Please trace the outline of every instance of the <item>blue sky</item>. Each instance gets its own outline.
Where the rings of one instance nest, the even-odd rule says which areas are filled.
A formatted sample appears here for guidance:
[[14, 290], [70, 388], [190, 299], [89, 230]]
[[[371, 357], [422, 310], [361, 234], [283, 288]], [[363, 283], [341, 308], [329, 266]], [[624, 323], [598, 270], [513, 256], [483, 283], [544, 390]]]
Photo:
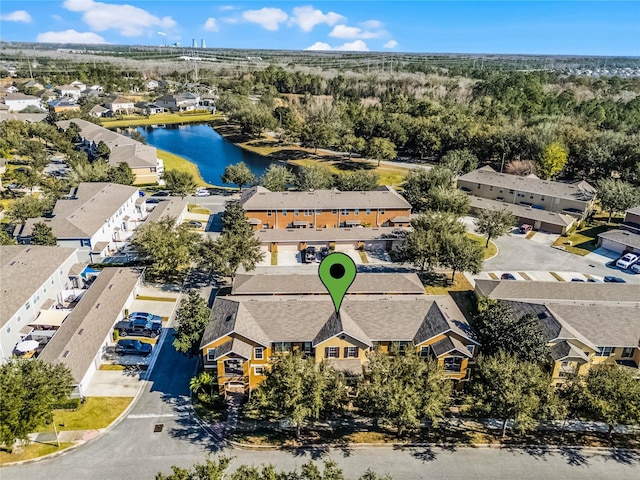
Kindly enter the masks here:
[[205, 40], [208, 47], [377, 51], [458, 53], [511, 53], [534, 54], [615, 55], [640, 56], [640, 1], [634, 1], [479, 1], [291, 1], [287, 0], [262, 2], [229, 0], [214, 1], [184, 0], [161, 1], [143, 0], [114, 1], [80, 0], [2, 0], [0, 15], [0, 39], [10, 41], [29, 41], [160, 45], [163, 39], [157, 32], [165, 32], [167, 45], [178, 42], [189, 47], [193, 38]]

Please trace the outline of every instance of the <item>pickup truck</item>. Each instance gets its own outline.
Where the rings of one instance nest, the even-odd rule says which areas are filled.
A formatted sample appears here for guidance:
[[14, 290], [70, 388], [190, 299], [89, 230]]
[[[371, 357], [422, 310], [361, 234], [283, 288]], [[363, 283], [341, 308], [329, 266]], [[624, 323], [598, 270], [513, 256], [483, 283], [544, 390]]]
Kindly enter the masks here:
[[116, 323], [114, 330], [118, 331], [118, 335], [121, 337], [125, 337], [129, 335], [138, 336], [144, 336], [152, 338], [156, 337], [161, 334], [162, 325], [154, 322], [149, 322], [143, 319], [135, 319], [128, 321], [121, 321]]

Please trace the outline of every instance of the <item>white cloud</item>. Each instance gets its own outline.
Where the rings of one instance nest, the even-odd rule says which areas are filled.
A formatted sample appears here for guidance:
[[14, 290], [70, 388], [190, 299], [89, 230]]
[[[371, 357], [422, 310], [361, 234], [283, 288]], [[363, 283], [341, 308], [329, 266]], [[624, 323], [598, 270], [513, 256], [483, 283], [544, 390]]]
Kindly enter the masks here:
[[226, 23], [234, 24], [238, 23], [239, 19], [236, 17], [224, 17], [220, 20]]
[[52, 14], [51, 17], [54, 20], [58, 22], [62, 21], [63, 19], [60, 15], [54, 14]]
[[5, 21], [17, 22], [30, 23], [32, 19], [30, 15], [27, 11], [23, 10], [18, 10], [11, 13], [3, 15], [0, 15], [0, 20]]
[[331, 50], [342, 51], [369, 51], [367, 44], [361, 40], [356, 40], [354, 41], [345, 43], [337, 47], [333, 47], [327, 43], [323, 42], [317, 42], [310, 46], [304, 49], [306, 50], [315, 51], [327, 51]]
[[228, 11], [233, 10], [236, 8], [232, 5], [223, 5], [218, 8], [219, 11]]
[[36, 40], [37, 42], [52, 43], [69, 43], [92, 44], [102, 44], [107, 43], [102, 37], [92, 32], [81, 32], [72, 29], [64, 31], [56, 32], [51, 31], [38, 34]]
[[384, 44], [383, 47], [388, 49], [392, 49], [398, 46], [398, 42], [394, 40], [390, 40]]
[[118, 31], [121, 35], [131, 37], [141, 35], [155, 27], [168, 28], [174, 27], [176, 23], [170, 16], [158, 17], [141, 8], [126, 4], [109, 4], [92, 0], [65, 0], [63, 6], [70, 11], [83, 12], [83, 20], [92, 30], [100, 32], [112, 29]]
[[278, 30], [279, 24], [285, 22], [289, 17], [284, 11], [278, 8], [266, 8], [266, 7], [259, 10], [247, 10], [242, 13], [243, 18], [247, 21], [258, 24], [267, 30], [274, 31]]
[[365, 21], [360, 23], [361, 26], [368, 29], [379, 29], [383, 28], [384, 24], [380, 21], [376, 20], [367, 20]]
[[345, 43], [334, 50], [349, 51], [370, 51], [367, 45], [364, 41], [360, 40], [356, 40], [352, 42]]
[[312, 31], [315, 26], [321, 24], [326, 24], [331, 26], [341, 21], [346, 21], [345, 17], [334, 12], [323, 13], [321, 10], [315, 9], [310, 5], [299, 7], [293, 8], [293, 14], [290, 20], [290, 25], [298, 25], [302, 31], [308, 32]]
[[205, 30], [210, 31], [216, 32], [219, 30], [216, 19], [212, 17], [209, 17], [206, 21], [204, 26]]
[[305, 50], [314, 51], [323, 51], [332, 50], [333, 48], [328, 44], [324, 42], [315, 42], [314, 44], [306, 48], [305, 49]]
[[336, 25], [333, 29], [328, 35], [335, 38], [348, 39], [367, 39], [378, 38], [383, 36], [388, 33], [384, 31], [371, 31], [363, 30], [358, 27], [353, 27], [345, 25]]

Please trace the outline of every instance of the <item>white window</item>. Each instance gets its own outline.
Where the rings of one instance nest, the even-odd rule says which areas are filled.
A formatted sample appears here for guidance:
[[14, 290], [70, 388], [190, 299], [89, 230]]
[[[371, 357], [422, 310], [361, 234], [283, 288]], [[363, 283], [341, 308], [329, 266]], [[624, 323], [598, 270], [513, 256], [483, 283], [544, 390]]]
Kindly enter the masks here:
[[370, 215], [371, 214], [371, 210], [372, 209], [368, 208], [366, 210], [366, 215]]
[[325, 347], [325, 358], [339, 358], [339, 348], [337, 347]]
[[473, 356], [475, 349], [475, 345], [467, 345], [467, 348], [470, 354]]
[[207, 360], [211, 362], [211, 361], [215, 361], [215, 355], [216, 349], [214, 348], [207, 350]]
[[422, 346], [420, 349], [420, 357], [425, 357], [429, 356], [429, 352], [430, 348], [429, 346]]
[[267, 216], [272, 216], [272, 210], [267, 210]]
[[6, 328], [6, 332], [8, 335], [11, 331], [11, 328], [9, 327]]
[[21, 316], [18, 316], [17, 318], [17, 322], [20, 322], [21, 320]]
[[263, 376], [266, 374], [265, 369], [265, 367], [261, 366], [254, 366], [254, 375], [259, 376]]
[[341, 209], [341, 215], [348, 215], [349, 213], [349, 209]]
[[297, 216], [295, 217], [299, 216], [299, 211], [300, 210], [296, 209], [294, 211], [294, 216]]
[[311, 352], [312, 347], [312, 343], [310, 342], [304, 342], [303, 345], [303, 353], [308, 354], [312, 353]]
[[337, 215], [338, 211], [337, 209], [333, 209], [332, 208], [331, 213], [335, 215], [336, 213]]
[[358, 356], [358, 347], [347, 347], [346, 350], [346, 355], [344, 355], [348, 358], [357, 358]]
[[379, 212], [381, 214], [385, 214], [385, 209], [380, 209]]
[[282, 211], [282, 216], [287, 216], [287, 211], [288, 210], [284, 209]]
[[354, 209], [354, 213], [355, 215], [359, 215], [359, 209]]
[[615, 350], [615, 347], [605, 346], [601, 347], [597, 347], [597, 350], [596, 355], [599, 356], [608, 357], [612, 355]]
[[264, 352], [263, 347], [255, 347], [254, 350], [254, 359], [259, 360], [263, 360], [264, 358]]
[[30, 302], [27, 302], [25, 305], [25, 309], [28, 310], [29, 310], [31, 305], [30, 306]]
[[316, 209], [315, 212], [316, 214], [320, 214], [324, 212], [323, 211], [322, 209]]
[[304, 210], [304, 216], [311, 216], [313, 215], [313, 211], [308, 209], [306, 210]]
[[[629, 358], [633, 357], [634, 349], [633, 347], [624, 347], [623, 350], [622, 354], [622, 358]], [[19, 318], [18, 316], [18, 320], [19, 322]]]

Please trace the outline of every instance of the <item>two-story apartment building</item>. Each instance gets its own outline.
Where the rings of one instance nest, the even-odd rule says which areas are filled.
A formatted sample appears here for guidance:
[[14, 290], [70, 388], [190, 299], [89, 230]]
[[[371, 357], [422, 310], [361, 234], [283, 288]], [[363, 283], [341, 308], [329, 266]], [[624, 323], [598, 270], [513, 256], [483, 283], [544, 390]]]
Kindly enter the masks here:
[[518, 316], [530, 314], [536, 317], [550, 348], [553, 384], [561, 383], [572, 373], [585, 374], [592, 365], [604, 362], [614, 362], [631, 368], [640, 369], [640, 290], [637, 285], [569, 282], [523, 282], [484, 280], [476, 280], [476, 295], [506, 301]]
[[156, 183], [164, 171], [163, 161], [158, 158], [156, 148], [139, 142], [126, 136], [112, 131], [90, 122], [80, 119], [75, 119], [57, 122], [58, 127], [67, 129], [72, 122], [79, 126], [84, 148], [88, 150], [94, 152], [101, 140], [110, 148], [111, 152], [108, 161], [110, 165], [115, 166], [123, 162], [128, 164], [135, 176], [135, 184], [141, 184]]
[[86, 395], [87, 388], [100, 364], [107, 347], [114, 345], [113, 328], [116, 322], [124, 318], [125, 310], [129, 308], [134, 300], [141, 281], [141, 271], [137, 269], [113, 267], [103, 269], [58, 330], [39, 355], [40, 360], [50, 363], [62, 363], [70, 369], [74, 382], [75, 389], [72, 396], [81, 397]]
[[506, 204], [519, 205], [573, 216], [579, 219], [583, 219], [587, 217], [594, 207], [596, 189], [585, 181], [570, 184], [561, 182], [543, 180], [533, 175], [524, 177], [495, 172], [489, 165], [460, 176], [457, 180], [457, 187], [470, 195], [500, 202]]
[[34, 96], [16, 92], [17, 93], [9, 93], [4, 96], [0, 98], [6, 107], [9, 112], [19, 112], [23, 110], [28, 107], [34, 107], [42, 110], [42, 104], [39, 98]]
[[13, 245], [11, 246], [0, 246], [0, 291], [2, 292], [0, 310], [0, 361], [4, 361], [11, 356], [17, 343], [22, 340], [24, 329], [39, 316], [40, 310], [51, 304], [63, 303], [63, 293], [73, 287], [70, 277], [74, 268], [78, 263], [77, 249], [43, 246]]
[[[337, 316], [328, 295], [280, 295], [237, 295], [216, 298], [200, 347], [202, 352], [205, 368], [217, 376], [221, 392], [233, 389], [245, 391], [255, 388], [264, 378], [271, 356], [297, 351], [320, 362], [324, 360], [336, 368], [354, 375], [361, 375], [367, 362], [367, 354], [375, 350], [384, 353], [401, 353], [412, 348], [422, 357], [435, 359], [444, 369], [448, 377], [457, 383], [468, 379], [469, 365], [477, 354], [478, 341], [455, 302], [448, 296], [351, 294], [346, 297]], [[375, 284], [378, 280], [364, 280], [364, 283]]]
[[401, 227], [408, 226], [410, 222], [411, 205], [391, 187], [384, 187], [378, 190], [362, 192], [342, 192], [338, 190], [319, 190], [308, 192], [272, 192], [262, 186], [256, 186], [245, 191], [241, 198], [241, 203], [246, 212], [246, 216], [255, 229], [328, 228], [351, 227]]
[[126, 185], [97, 183], [82, 183], [73, 188], [69, 196], [58, 200], [50, 216], [28, 219], [17, 234], [19, 241], [28, 243], [35, 223], [42, 222], [51, 228], [59, 246], [77, 248], [79, 261], [95, 262], [104, 257], [112, 250], [117, 250], [118, 244], [126, 241], [132, 236], [135, 229], [142, 221], [144, 215], [136, 204], [139, 194], [138, 188]]

